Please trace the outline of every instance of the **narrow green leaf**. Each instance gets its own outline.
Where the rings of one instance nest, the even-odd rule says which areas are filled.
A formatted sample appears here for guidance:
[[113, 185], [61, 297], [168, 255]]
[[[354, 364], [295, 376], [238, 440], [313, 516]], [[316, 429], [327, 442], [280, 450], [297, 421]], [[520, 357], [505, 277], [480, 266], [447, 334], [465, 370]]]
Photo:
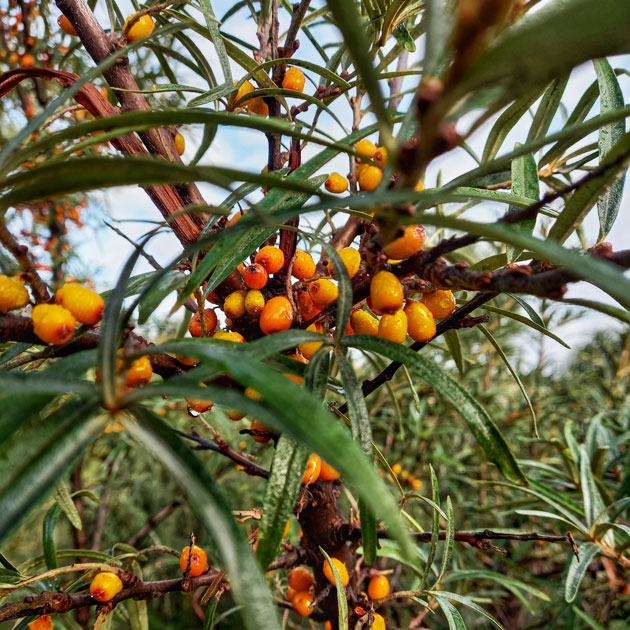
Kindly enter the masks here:
[[580, 448], [580, 482], [583, 499], [586, 523], [589, 528], [593, 526], [599, 514], [604, 511], [606, 507], [601, 497], [591, 470], [591, 460], [585, 447], [582, 445]]
[[447, 496], [447, 504], [446, 511], [447, 515], [446, 524], [446, 530], [443, 553], [442, 558], [440, 572], [433, 587], [434, 589], [441, 583], [444, 576], [447, 571], [452, 555], [454, 544], [454, 535], [455, 531], [454, 512], [450, 496]]
[[486, 618], [499, 629], [503, 630], [503, 627], [493, 616], [480, 606], [476, 604], [470, 599], [459, 594], [446, 591], [427, 591], [428, 594], [434, 597], [441, 597], [447, 600], [452, 600], [462, 604]]
[[57, 523], [62, 510], [59, 504], [55, 503], [50, 507], [45, 516], [43, 523], [42, 540], [47, 569], [54, 569], [58, 566], [57, 561], [54, 535]]
[[506, 293], [506, 295], [517, 302], [526, 312], [533, 321], [541, 327], [546, 328], [545, 323], [536, 311], [525, 299], [520, 296], [510, 293]]
[[353, 335], [343, 340], [345, 345], [377, 353], [404, 364], [444, 397], [451, 402], [466, 421], [473, 434], [488, 457], [499, 469], [506, 478], [520, 485], [527, 485], [527, 479], [519, 467], [508, 445], [496, 425], [477, 401], [456, 382], [431, 361], [414, 352], [404, 345], [394, 343], [384, 339], [362, 335]]
[[450, 33], [452, 29], [453, 13], [450, 9], [448, 0], [426, 0], [423, 18], [426, 23], [426, 36], [425, 53], [423, 63], [424, 74], [428, 77], [439, 77], [446, 68], [450, 57]]
[[[604, 113], [615, 110], [624, 106], [624, 98], [616, 75], [609, 63], [606, 59], [596, 59], [594, 64], [597, 75], [600, 97], [600, 112]], [[612, 227], [618, 214], [622, 200], [625, 177], [625, 173], [613, 184], [609, 191], [599, 198], [597, 202], [600, 227], [598, 240], [602, 242]], [[622, 138], [626, 131], [626, 121], [622, 120], [600, 128], [598, 141], [600, 161], [604, 159], [612, 149]]]
[[[131, 599], [126, 601], [126, 606], [129, 613], [129, 617], [131, 628], [131, 630], [148, 630], [149, 626], [147, 603], [145, 600], [137, 600]], [[137, 561], [133, 561], [130, 566], [130, 570], [135, 576], [141, 580], [143, 579], [143, 575], [141, 567]]]
[[162, 303], [166, 296], [175, 290], [181, 288], [186, 282], [186, 276], [177, 271], [163, 276], [144, 296], [140, 301], [138, 315], [138, 323], [141, 324], [145, 323], [158, 306]]
[[443, 335], [449, 351], [457, 367], [460, 374], [464, 374], [464, 362], [461, 341], [457, 330], [454, 329], [446, 331]]
[[466, 626], [462, 617], [456, 607], [451, 604], [448, 600], [442, 597], [434, 595], [434, 599], [439, 605], [448, 623], [450, 630], [466, 630]]
[[[428, 578], [436, 553], [439, 540], [440, 524], [440, 515], [437, 509], [433, 509], [430, 546], [425, 565], [422, 582], [423, 586], [428, 585]], [[435, 504], [436, 508], [440, 507], [439, 489], [437, 477], [431, 464], [430, 467], [430, 473], [432, 496], [433, 503]]]
[[[533, 153], [519, 157], [512, 161], [511, 169], [512, 187], [512, 193], [515, 195], [532, 199], [537, 201], [540, 197], [538, 169]], [[536, 218], [534, 217], [513, 225], [514, 229], [524, 231], [531, 235], [534, 230], [536, 222]], [[518, 248], [508, 245], [507, 250], [507, 263], [515, 262], [523, 251], [523, 248]], [[510, 213], [518, 211], [519, 207], [510, 206], [508, 210]]]
[[527, 140], [530, 141], [546, 135], [559, 107], [568, 81], [569, 76], [568, 74], [553, 81], [544, 93], [529, 130]]
[[448, 576], [445, 581], [446, 583], [454, 581], [463, 580], [485, 579], [491, 580], [513, 592], [519, 590], [526, 592], [543, 601], [549, 602], [551, 600], [547, 593], [525, 582], [499, 572], [479, 569], [463, 570], [458, 569]]
[[338, 343], [345, 334], [350, 317], [353, 305], [353, 298], [352, 285], [345, 266], [335, 249], [327, 243], [322, 243], [322, 247], [330, 259], [333, 266], [334, 276], [338, 283], [338, 295], [336, 303], [335, 342]]
[[588, 566], [593, 558], [600, 550], [599, 546], [586, 541], [578, 546], [580, 561], [573, 555], [568, 571], [565, 586], [565, 601], [570, 603], [575, 600], [580, 585]]
[[213, 10], [212, 5], [210, 0], [199, 0], [199, 7], [203, 14], [206, 20], [206, 24], [219, 59], [224, 76], [226, 82], [232, 83], [232, 77], [230, 63], [224, 41], [219, 29], [216, 17]]
[[71, 495], [67, 482], [63, 481], [57, 485], [54, 497], [57, 503], [63, 511], [68, 519], [75, 529], [82, 530], [83, 525], [81, 519]]
[[337, 593], [338, 613], [338, 626], [339, 630], [348, 630], [348, 609], [346, 593], [337, 569], [326, 551], [320, 547], [320, 550], [325, 558], [325, 562], [329, 563], [334, 579]]

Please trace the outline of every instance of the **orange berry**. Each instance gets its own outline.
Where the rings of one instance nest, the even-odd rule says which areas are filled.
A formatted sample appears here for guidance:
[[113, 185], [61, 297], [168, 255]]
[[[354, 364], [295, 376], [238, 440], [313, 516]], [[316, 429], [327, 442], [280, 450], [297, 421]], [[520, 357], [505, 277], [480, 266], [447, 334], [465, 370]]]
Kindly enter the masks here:
[[316, 266], [312, 257], [307, 253], [301, 250], [296, 250], [296, 254], [292, 270], [292, 276], [300, 280], [312, 278], [316, 271]]
[[316, 482], [319, 477], [321, 469], [321, 459], [319, 455], [315, 453], [311, 454], [307, 463], [306, 469], [303, 475], [302, 483], [306, 485], [310, 485]]
[[228, 413], [228, 417], [233, 421], [239, 421], [247, 415], [237, 410], [231, 409]]
[[[308, 342], [299, 345], [299, 349], [302, 354], [309, 360], [322, 346], [324, 342]], [[322, 325], [318, 322], [309, 325], [305, 330], [310, 331], [318, 332], [323, 334], [324, 330]]]
[[434, 316], [424, 303], [414, 301], [408, 301], [405, 310], [408, 320], [408, 331], [410, 336], [416, 341], [424, 342], [434, 338], [436, 331], [436, 326]]
[[285, 73], [282, 83], [282, 88], [302, 92], [305, 84], [305, 76], [301, 69], [294, 67], [290, 67]]
[[265, 287], [268, 281], [268, 276], [267, 272], [263, 266], [257, 263], [253, 263], [244, 268], [242, 272], [243, 279], [248, 288], [253, 289], [261, 289]]
[[212, 338], [234, 342], [238, 342], [242, 343], [246, 341], [240, 333], [233, 331], [225, 331], [221, 330], [213, 334]]
[[410, 225], [406, 227], [403, 235], [393, 241], [382, 249], [388, 257], [394, 259], [405, 259], [419, 252], [424, 244], [426, 237], [426, 229], [421, 225]]
[[134, 386], [147, 384], [151, 379], [153, 373], [153, 369], [150, 360], [148, 356], [144, 356], [137, 359], [132, 362], [127, 373], [127, 377], [126, 384], [129, 386]]
[[332, 623], [328, 620], [326, 620], [324, 626], [324, 630], [332, 630]]
[[22, 66], [29, 67], [34, 65], [35, 63], [35, 58], [29, 53], [22, 55], [21, 62]]
[[352, 313], [350, 320], [353, 329], [356, 334], [364, 334], [376, 336], [378, 333], [379, 321], [368, 313], [362, 310], [357, 310]]
[[338, 296], [338, 288], [334, 283], [326, 279], [319, 279], [309, 285], [308, 289], [310, 297], [315, 304], [319, 306], [327, 306], [336, 300]]
[[288, 577], [288, 581], [289, 587], [293, 588], [297, 592], [306, 591], [316, 583], [311, 572], [307, 569], [303, 567], [296, 567], [289, 572]]
[[254, 98], [247, 102], [248, 111], [253, 114], [259, 115], [265, 117], [269, 117], [269, 108], [262, 97]]
[[358, 177], [359, 188], [364, 191], [374, 191], [380, 184], [382, 179], [383, 173], [381, 168], [374, 166], [368, 166], [360, 172], [362, 173]]
[[379, 614], [374, 612], [373, 617], [374, 617], [371, 630], [386, 630], [386, 626], [384, 618]]
[[328, 178], [325, 183], [325, 187], [328, 191], [332, 193], [339, 194], [345, 192], [348, 188], [349, 184], [347, 178], [338, 173], [332, 173]]
[[185, 151], [185, 140], [182, 134], [178, 132], [174, 138], [174, 144], [177, 152], [179, 156], [183, 155]]
[[340, 473], [335, 469], [323, 460], [321, 462], [321, 468], [319, 476], [319, 479], [325, 481], [332, 481], [337, 479], [340, 477]]
[[292, 602], [293, 598], [294, 598], [298, 591], [297, 591], [293, 588], [289, 586], [287, 589], [286, 593], [286, 597], [289, 602]]
[[13, 277], [9, 277], [4, 275], [0, 275], [0, 312], [6, 313], [6, 312], [23, 308], [29, 301], [29, 295], [27, 290], [23, 283], [17, 276]]
[[17, 64], [20, 58], [18, 54], [18, 53], [13, 52], [9, 57], [9, 63], [13, 65]]
[[[331, 561], [334, 566], [339, 574], [340, 579], [343, 586], [347, 586], [349, 579], [349, 575], [346, 567], [344, 563], [340, 560], [331, 556]], [[335, 581], [331, 567], [329, 561], [325, 561], [323, 568], [323, 572], [326, 578], [335, 586]]]
[[302, 318], [305, 321], [309, 321], [323, 310], [323, 307], [316, 305], [311, 298], [307, 287], [301, 287], [298, 293], [298, 302]]
[[250, 430], [259, 431], [268, 435], [252, 435], [251, 437], [256, 441], [262, 443], [266, 443], [272, 439], [272, 435], [271, 431], [267, 426], [260, 422], [256, 420], [252, 420], [250, 427]]
[[432, 313], [435, 318], [441, 319], [449, 316], [456, 309], [456, 301], [451, 290], [439, 290], [432, 293], [427, 293], [422, 295], [422, 301]]
[[259, 392], [254, 389], [250, 387], [246, 387], [244, 391], [244, 395], [252, 400], [253, 400], [258, 402], [262, 400], [262, 396]]
[[378, 147], [376, 151], [372, 157], [373, 160], [382, 166], [386, 165], [388, 160], [388, 156], [387, 151], [385, 147]]
[[[354, 277], [360, 268], [361, 260], [361, 256], [358, 250], [352, 247], [346, 247], [337, 252], [343, 263], [350, 279]], [[328, 267], [329, 273], [334, 276], [334, 271], [332, 262], [329, 262]]]
[[87, 325], [94, 325], [102, 318], [105, 306], [104, 301], [100, 295], [93, 291], [76, 283], [66, 283], [57, 292], [55, 296], [56, 301], [72, 313], [75, 318], [80, 322]]
[[226, 222], [226, 227], [233, 227], [246, 213], [246, 211], [238, 211]]
[[190, 545], [184, 548], [181, 553], [179, 561], [181, 571], [185, 573], [189, 560], [189, 556], [191, 556], [190, 563], [190, 567], [188, 575], [191, 577], [196, 577], [204, 573], [208, 568], [208, 564], [206, 552], [201, 547], [194, 545], [192, 549], [192, 557]]
[[245, 301], [246, 297], [246, 293], [243, 291], [235, 291], [226, 297], [223, 305], [223, 309], [226, 315], [232, 319], [236, 319], [242, 317], [246, 311]]
[[290, 525], [291, 527], [290, 519], [288, 519], [286, 523], [285, 528], [283, 532], [283, 536], [281, 537], [285, 538], [289, 535], [290, 531]]
[[370, 294], [372, 309], [377, 313], [393, 313], [400, 309], [403, 303], [404, 295], [402, 286], [398, 278], [390, 272], [382, 270], [378, 272], [372, 279], [370, 286]]
[[198, 413], [204, 413], [210, 410], [214, 405], [213, 401], [197, 399], [187, 399], [187, 404], [188, 410], [194, 411]]
[[99, 572], [93, 579], [90, 585], [90, 593], [93, 598], [100, 602], [106, 602], [112, 599], [124, 588], [121, 580], [117, 574], [112, 572]]
[[393, 314], [386, 314], [382, 315], [379, 325], [378, 332], [379, 337], [387, 339], [396, 343], [404, 343], [407, 336], [408, 320], [406, 313], [401, 308]]
[[291, 602], [294, 609], [300, 616], [305, 617], [310, 616], [314, 610], [314, 607], [310, 609], [310, 607], [314, 600], [314, 594], [308, 591], [301, 591], [294, 596]]
[[57, 20], [58, 26], [67, 34], [73, 36], [77, 36], [78, 34], [73, 26], [65, 15], [60, 15]]
[[[144, 15], [139, 18], [127, 32], [127, 41], [132, 42], [147, 36], [152, 32], [155, 26], [154, 22], [150, 15]], [[127, 28], [127, 26], [133, 18], [135, 14], [128, 18], [125, 22], [124, 28]]]
[[73, 336], [76, 320], [72, 314], [62, 306], [49, 304], [39, 304], [34, 307], [31, 313], [31, 317], [35, 333], [43, 342], [55, 345], [61, 345], [67, 343]]
[[362, 155], [360, 156], [368, 159], [372, 159], [377, 150], [376, 145], [369, 140], [363, 139], [356, 143], [355, 148], [357, 152]]
[[[188, 328], [190, 334], [194, 337], [198, 337], [202, 336], [201, 320], [199, 311], [192, 315]], [[205, 309], [204, 316], [207, 332], [209, 334], [213, 333], [216, 328], [218, 321], [217, 317], [214, 311], [210, 309]]]
[[396, 463], [390, 468], [392, 468], [392, 472], [396, 475], [398, 475], [400, 474], [402, 470], [402, 466], [398, 463]]
[[261, 265], [266, 270], [268, 274], [275, 274], [283, 268], [285, 260], [283, 251], [279, 248], [272, 246], [264, 246], [256, 255], [255, 262]]
[[53, 630], [54, 625], [49, 615], [42, 615], [33, 621], [27, 624], [28, 628], [31, 630]]
[[[238, 103], [242, 98], [255, 90], [253, 85], [250, 81], [246, 81], [240, 85], [234, 97], [231, 102], [231, 106], [236, 106], [247, 107], [251, 102], [251, 100], [244, 103]], [[236, 86], [238, 82], [235, 82], [234, 85]]]
[[262, 293], [258, 290], [253, 289], [248, 291], [245, 297], [245, 308], [248, 313], [254, 317], [258, 317], [262, 311], [264, 307], [265, 303], [265, 299]]
[[266, 334], [271, 334], [275, 332], [286, 330], [290, 328], [293, 321], [293, 309], [288, 299], [283, 296], [276, 296], [266, 303], [261, 313], [259, 323], [261, 330]]
[[373, 600], [381, 599], [385, 597], [389, 594], [390, 588], [389, 580], [386, 576], [381, 575], [375, 576], [370, 579], [367, 592], [370, 599]]

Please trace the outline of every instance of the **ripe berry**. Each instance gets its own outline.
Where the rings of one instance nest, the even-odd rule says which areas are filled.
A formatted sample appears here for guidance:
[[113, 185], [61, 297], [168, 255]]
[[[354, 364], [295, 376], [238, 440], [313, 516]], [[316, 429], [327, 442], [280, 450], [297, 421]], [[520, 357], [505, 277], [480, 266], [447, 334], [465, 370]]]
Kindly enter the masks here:
[[[139, 18], [127, 32], [127, 41], [132, 42], [147, 36], [153, 31], [155, 25], [153, 20], [150, 15], [144, 15]], [[125, 22], [125, 29], [134, 16], [135, 15], [131, 15]]]
[[72, 313], [75, 318], [80, 322], [87, 325], [94, 325], [102, 318], [105, 306], [104, 302], [101, 296], [95, 292], [87, 288], [75, 283], [67, 283], [58, 290], [55, 296], [56, 301]]
[[303, 322], [304, 321], [309, 321], [323, 310], [323, 307], [316, 305], [311, 298], [307, 287], [301, 287], [298, 292], [298, 302]]
[[[205, 551], [201, 547], [194, 545], [192, 549], [192, 555], [190, 561], [190, 569], [188, 575], [192, 577], [198, 576], [205, 572], [208, 568], [207, 556]], [[179, 559], [180, 569], [185, 573], [188, 564], [190, 553], [190, 546], [188, 546], [183, 549]]]
[[301, 591], [296, 594], [293, 598], [291, 602], [294, 609], [300, 616], [306, 617], [311, 615], [315, 608], [310, 608], [310, 607], [314, 600], [314, 594], [308, 591]]
[[312, 278], [316, 271], [316, 266], [311, 256], [307, 253], [301, 250], [296, 250], [296, 256], [293, 265], [292, 272], [292, 276], [300, 280]]
[[121, 580], [117, 574], [112, 572], [100, 572], [95, 576], [90, 585], [90, 593], [93, 598], [100, 602], [106, 602], [112, 599], [124, 588]]
[[417, 192], [424, 190], [423, 180], [419, 179], [416, 184], [414, 188], [414, 191]]
[[356, 143], [355, 148], [357, 152], [362, 155], [360, 156], [368, 159], [372, 159], [377, 150], [376, 145], [369, 140], [363, 139]]
[[267, 272], [262, 265], [255, 263], [244, 268], [242, 272], [243, 279], [248, 288], [253, 289], [261, 289], [266, 286], [268, 280], [268, 276]]
[[174, 138], [174, 144], [177, 152], [179, 156], [183, 155], [185, 151], [185, 140], [182, 134], [178, 132]]
[[[217, 317], [214, 311], [210, 309], [205, 309], [204, 313], [204, 317], [206, 325], [207, 334], [213, 333], [216, 328], [218, 321]], [[192, 317], [189, 323], [188, 330], [193, 337], [200, 337], [202, 333], [200, 313], [196, 312]]]
[[290, 519], [288, 519], [286, 523], [282, 538], [286, 538], [289, 535], [290, 531], [290, 525], [291, 527]]
[[242, 317], [246, 311], [245, 301], [246, 295], [244, 291], [235, 291], [226, 297], [223, 305], [223, 309], [226, 315], [232, 319], [236, 319]]
[[258, 431], [262, 433], [266, 433], [266, 435], [252, 435], [251, 437], [256, 441], [262, 443], [266, 443], [272, 439], [272, 435], [271, 431], [267, 426], [260, 422], [256, 420], [252, 420], [250, 427], [250, 430]]
[[325, 182], [325, 186], [328, 191], [332, 193], [339, 194], [345, 192], [348, 188], [349, 183], [345, 177], [338, 173], [332, 173]]
[[387, 151], [385, 147], [378, 147], [372, 158], [376, 162], [382, 166], [386, 165], [388, 160], [388, 156]]
[[372, 630], [386, 630], [386, 626], [384, 618], [379, 614], [374, 612], [373, 617], [374, 617], [372, 625]]
[[253, 114], [259, 115], [265, 117], [269, 117], [269, 108], [262, 97], [254, 98], [247, 102], [247, 107], [249, 112]]
[[31, 315], [35, 334], [44, 342], [55, 345], [61, 345], [67, 343], [72, 338], [76, 322], [75, 318], [68, 310], [61, 306], [48, 304], [38, 304], [33, 309]]
[[262, 396], [259, 392], [254, 389], [250, 387], [246, 387], [244, 391], [244, 395], [252, 400], [253, 400], [258, 402], [262, 400]]
[[315, 453], [311, 454], [307, 463], [306, 469], [303, 475], [302, 483], [306, 485], [310, 485], [316, 482], [319, 477], [321, 469], [321, 464], [322, 462], [320, 456]]
[[419, 252], [424, 244], [426, 237], [426, 229], [421, 225], [409, 225], [402, 236], [396, 239], [382, 249], [388, 257], [394, 259], [405, 259]]
[[289, 602], [292, 602], [293, 598], [294, 598], [298, 591], [293, 588], [289, 586], [287, 589], [286, 593], [286, 597]]
[[430, 311], [423, 303], [415, 301], [408, 301], [405, 310], [408, 320], [408, 331], [410, 336], [416, 341], [424, 342], [433, 338], [436, 332], [436, 326], [433, 314]]
[[364, 169], [362, 169], [361, 173], [358, 177], [359, 188], [364, 191], [373, 191], [380, 185], [383, 174], [381, 168], [374, 166], [368, 166]]
[[336, 300], [338, 296], [338, 288], [334, 283], [326, 279], [319, 279], [309, 285], [309, 294], [312, 300], [316, 305], [323, 306], [327, 306]]
[[288, 299], [282, 296], [276, 296], [266, 303], [261, 313], [259, 323], [261, 330], [266, 334], [268, 334], [289, 329], [293, 321], [293, 309]]
[[370, 285], [371, 308], [378, 314], [383, 313], [391, 313], [395, 312], [401, 308], [404, 297], [403, 289], [401, 284], [397, 277], [393, 274], [384, 270], [378, 272], [373, 278]]
[[53, 630], [54, 625], [49, 615], [42, 615], [33, 621], [27, 624], [28, 628], [31, 630]]
[[242, 343], [246, 341], [240, 333], [233, 331], [225, 331], [221, 330], [213, 334], [213, 338], [223, 340], [234, 342], [238, 342]]
[[[339, 574], [340, 579], [343, 586], [347, 586], [349, 579], [349, 575], [346, 567], [344, 563], [340, 560], [336, 558], [331, 557], [331, 561], [334, 566]], [[335, 581], [329, 561], [325, 561], [323, 569], [323, 572], [326, 578], [335, 586]]]
[[247, 415], [239, 411], [232, 409], [233, 410], [229, 410], [228, 415], [229, 418], [234, 421], [239, 421]]
[[[308, 359], [312, 357], [323, 344], [323, 342], [308, 342], [299, 345], [299, 349], [302, 354]], [[308, 331], [312, 331], [320, 333], [324, 332], [323, 326], [318, 322], [310, 325], [305, 329]]]
[[0, 275], [0, 311], [5, 313], [9, 311], [23, 308], [29, 302], [29, 295], [27, 290], [21, 280], [17, 277], [9, 277], [4, 275]]
[[305, 77], [303, 72], [299, 68], [291, 67], [285, 73], [282, 83], [282, 88], [302, 92], [305, 84]]
[[200, 413], [204, 413], [210, 410], [214, 405], [213, 401], [198, 399], [187, 399], [187, 406], [189, 411], [191, 410]]
[[65, 15], [60, 15], [57, 20], [58, 26], [67, 34], [71, 36], [77, 36], [78, 34], [73, 26]]
[[320, 480], [328, 481], [332, 481], [337, 479], [340, 477], [340, 473], [335, 469], [323, 460], [322, 460], [321, 464], [321, 468], [319, 476]]
[[[250, 81], [246, 81], [239, 87], [231, 103], [232, 106], [236, 106], [247, 107], [251, 104], [251, 100], [244, 103], [238, 103], [242, 98], [255, 90], [254, 86]], [[237, 82], [233, 83], [236, 87]]]
[[33, 66], [35, 62], [35, 58], [29, 53], [22, 55], [21, 61], [21, 65], [25, 67], [29, 67]]
[[[290, 355], [289, 354], [289, 358], [300, 362], [304, 364], [308, 364], [309, 360], [301, 354], [295, 353]], [[284, 373], [284, 376], [295, 383], [301, 385], [304, 379], [300, 376], [288, 373]]]
[[306, 591], [313, 585], [316, 583], [311, 572], [307, 569], [303, 567], [296, 567], [289, 572], [288, 577], [288, 581], [289, 587], [293, 588], [296, 592]]
[[390, 590], [390, 586], [388, 578], [382, 575], [375, 576], [370, 579], [367, 592], [370, 599], [373, 600], [381, 599], [387, 596]]
[[357, 310], [352, 313], [350, 321], [353, 329], [356, 334], [363, 334], [376, 336], [378, 333], [379, 321], [368, 313], [362, 310]]
[[[346, 247], [337, 252], [343, 263], [350, 279], [354, 277], [360, 268], [361, 260], [361, 255], [357, 249], [350, 247]], [[328, 263], [328, 270], [330, 274], [334, 276], [334, 272], [332, 262]]]
[[326, 620], [324, 626], [324, 630], [332, 630], [332, 623], [328, 620]]
[[264, 246], [256, 255], [255, 262], [263, 266], [268, 274], [275, 274], [283, 268], [285, 260], [283, 251], [279, 248], [272, 246]]
[[248, 291], [245, 297], [245, 308], [247, 313], [255, 317], [258, 317], [262, 311], [265, 305], [265, 299], [262, 293], [258, 290], [253, 289]]
[[127, 373], [127, 380], [126, 382], [128, 386], [134, 386], [147, 384], [151, 379], [153, 372], [152, 366], [149, 357], [143, 356], [132, 362]]
[[441, 319], [447, 317], [453, 312], [456, 307], [456, 301], [451, 290], [439, 290], [432, 293], [427, 293], [422, 295], [422, 301], [428, 308], [435, 318]]
[[406, 313], [401, 308], [393, 314], [386, 314], [382, 315], [379, 325], [378, 334], [379, 337], [387, 339], [396, 343], [402, 343], [406, 340], [408, 324]]

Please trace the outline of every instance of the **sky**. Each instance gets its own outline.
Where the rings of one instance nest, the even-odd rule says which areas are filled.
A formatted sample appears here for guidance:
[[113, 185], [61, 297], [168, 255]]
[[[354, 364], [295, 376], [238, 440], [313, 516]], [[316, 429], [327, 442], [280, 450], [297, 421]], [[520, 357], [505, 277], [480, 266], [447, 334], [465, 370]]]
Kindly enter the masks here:
[[[266, 162], [267, 145], [263, 134], [234, 128], [220, 131], [201, 164], [230, 166], [259, 173]], [[96, 250], [88, 238], [78, 247], [79, 255], [98, 271], [96, 278], [103, 288], [109, 288], [116, 278], [126, 258], [131, 252], [131, 246], [107, 228], [100, 228], [95, 235], [99, 246]], [[135, 186], [92, 194], [93, 203], [99, 204], [113, 221], [125, 221], [130, 217], [152, 221], [161, 219], [159, 214], [144, 192]], [[609, 328], [622, 329], [623, 324], [590, 310], [583, 318], [554, 330], [573, 347], [586, 342], [596, 329]], [[463, 150], [456, 150], [442, 156], [432, 163], [425, 181], [426, 187], [434, 186], [440, 172], [443, 181], [448, 181], [475, 166], [473, 159]], [[549, 133], [562, 129], [563, 120], [595, 77], [592, 64], [588, 63], [574, 70], [563, 98], [564, 110], [559, 110]], [[627, 248], [627, 236], [630, 232], [630, 213], [627, 207], [629, 177], [619, 217], [608, 238], [615, 249]], [[225, 30], [252, 44], [257, 42], [254, 25], [244, 10], [228, 21]], [[179, 252], [178, 242], [171, 235], [162, 235], [153, 241], [148, 250], [162, 263], [166, 263]], [[571, 285], [567, 296], [614, 302], [605, 294], [591, 285], [582, 282]], [[477, 220], [491, 220], [503, 214], [505, 207], [495, 204], [479, 204], [468, 217]], [[529, 126], [527, 118], [510, 131], [499, 154], [512, 150], [515, 142], [524, 142]], [[496, 115], [467, 140], [475, 152], [481, 154], [489, 130], [496, 119]], [[199, 128], [183, 128], [182, 132], [186, 139], [187, 148], [183, 158], [185, 162], [194, 155], [201, 133]], [[201, 37], [195, 36], [195, 40], [220, 78], [222, 73], [213, 46]], [[567, 361], [569, 351], [548, 339], [548, 355], [555, 364]], [[306, 37], [300, 37], [301, 46], [295, 57], [307, 60], [318, 60], [316, 50]], [[598, 227], [597, 212], [594, 208], [585, 221], [585, 233], [590, 236], [589, 245], [596, 241]], [[220, 202], [227, 193], [201, 183], [200, 188], [207, 202]], [[320, 122], [328, 132], [340, 139], [345, 134], [332, 118], [324, 113]], [[147, 223], [125, 223], [123, 229], [130, 238], [137, 238], [147, 230]], [[339, 99], [334, 108], [335, 113], [350, 127], [349, 107], [345, 99]], [[206, 87], [193, 72], [183, 70], [177, 77], [181, 83]], [[326, 167], [326, 172], [337, 170], [343, 174], [348, 172], [347, 160], [338, 157]], [[336, 35], [329, 26], [314, 30], [319, 42], [335, 40]], [[225, 0], [214, 0], [213, 5], [218, 17], [234, 4]], [[630, 78], [622, 74], [619, 79], [627, 103], [630, 90]], [[611, 58], [612, 67], [628, 68], [630, 57]], [[526, 360], [534, 360], [530, 343], [524, 338], [522, 348]], [[98, 0], [97, 15], [106, 25], [105, 2]], [[465, 130], [475, 116], [471, 115], [460, 120], [460, 131]], [[245, 72], [232, 63], [234, 80], [238, 80]], [[150, 270], [149, 265], [141, 261], [137, 268], [138, 272]], [[421, 59], [423, 52], [420, 48], [412, 57], [410, 63]], [[284, 12], [280, 30], [284, 31], [289, 21]], [[418, 79], [408, 78], [404, 87], [411, 88]], [[589, 117], [597, 115], [599, 106], [597, 102]], [[596, 135], [584, 139], [585, 143], [596, 141]], [[362, 124], [368, 125], [373, 119], [367, 115]], [[567, 243], [578, 245], [577, 239], [573, 236]], [[529, 302], [536, 306], [537, 300], [529, 297]], [[322, 2], [313, 1], [313, 7], [321, 6]], [[313, 152], [306, 150], [304, 160]], [[537, 107], [535, 103], [530, 112], [531, 116]], [[103, 251], [109, 254], [103, 262]]]

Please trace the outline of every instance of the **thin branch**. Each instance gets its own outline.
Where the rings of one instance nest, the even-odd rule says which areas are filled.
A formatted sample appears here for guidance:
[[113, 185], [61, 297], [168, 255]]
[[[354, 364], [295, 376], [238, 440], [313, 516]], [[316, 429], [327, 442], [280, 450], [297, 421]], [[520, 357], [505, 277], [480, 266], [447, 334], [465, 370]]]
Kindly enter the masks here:
[[180, 501], [173, 500], [148, 520], [146, 524], [141, 527], [127, 542], [127, 545], [134, 547], [152, 530], [161, 522], [169, 516], [175, 509], [181, 505]]

